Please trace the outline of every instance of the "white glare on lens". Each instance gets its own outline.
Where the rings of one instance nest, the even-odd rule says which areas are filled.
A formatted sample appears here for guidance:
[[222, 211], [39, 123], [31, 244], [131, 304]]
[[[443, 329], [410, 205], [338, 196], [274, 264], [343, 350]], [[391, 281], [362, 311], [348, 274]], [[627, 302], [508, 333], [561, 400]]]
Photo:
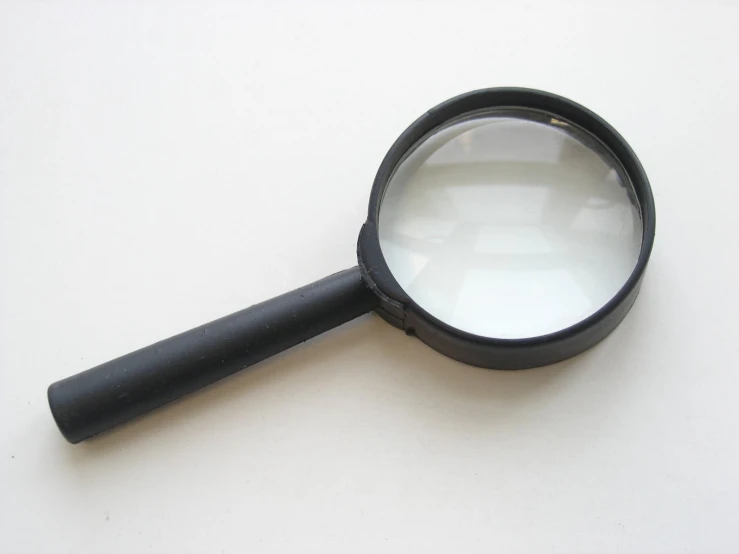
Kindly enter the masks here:
[[628, 181], [614, 159], [596, 140], [563, 120], [535, 112], [502, 111], [455, 123], [426, 138], [399, 166], [389, 183], [381, 207], [378, 224], [381, 248], [390, 269], [400, 286], [427, 312], [458, 329], [478, 335], [499, 338], [537, 337], [569, 327], [597, 311], [619, 291], [635, 267], [642, 238], [641, 222]]

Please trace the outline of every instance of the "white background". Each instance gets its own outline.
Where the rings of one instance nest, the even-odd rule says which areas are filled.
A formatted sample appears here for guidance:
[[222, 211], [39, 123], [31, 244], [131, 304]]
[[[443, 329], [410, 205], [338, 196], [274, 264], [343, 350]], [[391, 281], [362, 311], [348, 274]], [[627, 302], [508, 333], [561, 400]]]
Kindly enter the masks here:
[[[739, 7], [736, 2], [613, 2], [351, 3], [338, 1], [288, 3], [6, 2], [0, 4], [0, 551], [17, 553], [186, 552], [673, 552], [739, 552], [739, 302], [737, 144], [739, 121]], [[501, 85], [532, 86], [561, 94], [588, 106], [616, 127], [638, 153], [652, 182], [657, 208], [657, 239], [641, 295], [623, 324], [603, 344], [568, 362], [524, 372], [491, 372], [450, 361], [371, 314], [124, 427], [76, 447], [66, 444], [54, 426], [44, 395], [50, 382], [355, 264], [355, 244], [374, 173], [388, 147], [411, 121], [437, 103], [466, 90]]]

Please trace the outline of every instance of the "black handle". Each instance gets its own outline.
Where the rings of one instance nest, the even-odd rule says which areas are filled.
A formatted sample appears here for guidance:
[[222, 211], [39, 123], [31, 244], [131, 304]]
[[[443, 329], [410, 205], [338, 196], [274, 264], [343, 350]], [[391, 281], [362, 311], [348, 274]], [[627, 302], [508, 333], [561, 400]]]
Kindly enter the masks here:
[[47, 391], [50, 407], [60, 431], [69, 442], [76, 443], [154, 409], [366, 313], [377, 307], [377, 298], [364, 284], [359, 269], [355, 267], [335, 274], [306, 286], [157, 343], [52, 384]]

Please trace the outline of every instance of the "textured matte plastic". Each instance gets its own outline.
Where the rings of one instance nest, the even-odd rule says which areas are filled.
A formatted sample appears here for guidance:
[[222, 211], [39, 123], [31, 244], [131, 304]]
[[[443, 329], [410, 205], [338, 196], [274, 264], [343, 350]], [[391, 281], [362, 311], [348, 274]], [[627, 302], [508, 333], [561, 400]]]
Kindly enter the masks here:
[[48, 397], [52, 413], [61, 432], [68, 441], [76, 443], [147, 412], [366, 313], [375, 308], [378, 301], [366, 286], [357, 267], [335, 274], [301, 288], [162, 341], [53, 384], [48, 388]]

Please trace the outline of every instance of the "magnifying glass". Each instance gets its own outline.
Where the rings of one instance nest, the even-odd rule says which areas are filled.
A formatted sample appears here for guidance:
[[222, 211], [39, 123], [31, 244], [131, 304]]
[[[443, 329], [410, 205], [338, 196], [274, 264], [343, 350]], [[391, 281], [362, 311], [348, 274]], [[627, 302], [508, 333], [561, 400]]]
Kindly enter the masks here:
[[380, 166], [371, 190], [367, 220], [359, 233], [357, 266], [52, 384], [47, 390], [51, 411], [63, 436], [73, 444], [127, 421], [373, 310], [388, 322], [450, 358], [485, 368], [520, 369], [550, 364], [577, 355], [606, 337], [623, 319], [636, 299], [655, 236], [655, 209], [652, 193], [642, 166], [623, 138], [606, 122], [587, 109], [560, 96], [530, 89], [494, 88], [467, 93], [440, 104], [417, 119], [393, 144]]

